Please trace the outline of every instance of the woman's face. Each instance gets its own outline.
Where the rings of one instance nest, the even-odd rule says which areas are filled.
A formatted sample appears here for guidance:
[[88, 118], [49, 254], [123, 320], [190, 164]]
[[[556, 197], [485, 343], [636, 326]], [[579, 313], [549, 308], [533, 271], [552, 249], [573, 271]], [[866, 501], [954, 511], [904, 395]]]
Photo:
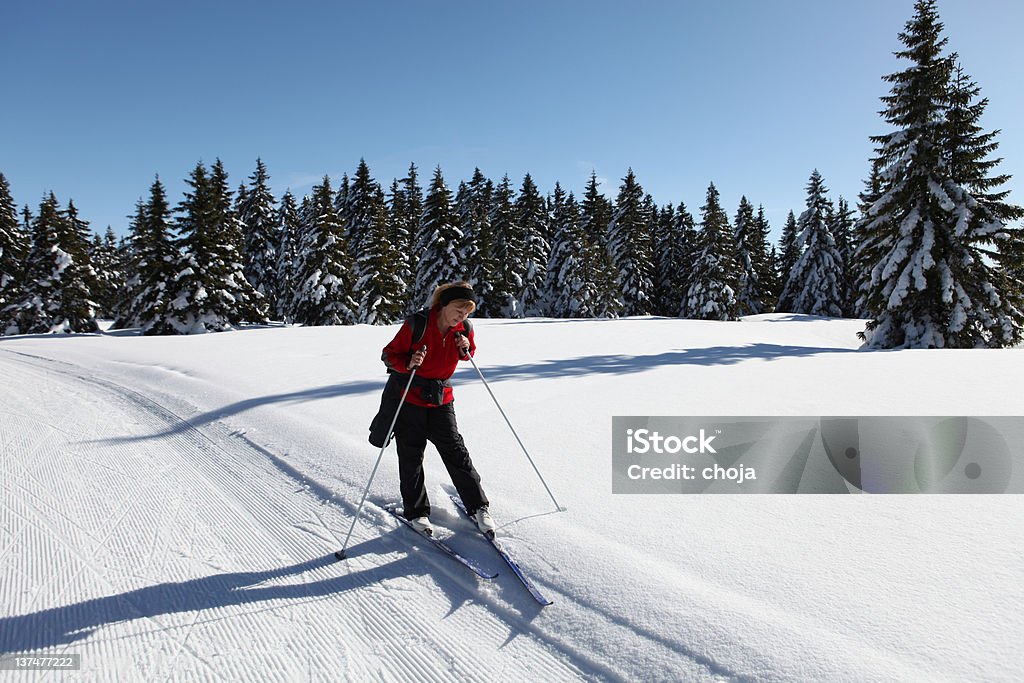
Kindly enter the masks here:
[[445, 327], [454, 327], [466, 319], [473, 310], [472, 305], [464, 301], [454, 301], [441, 308], [442, 321]]

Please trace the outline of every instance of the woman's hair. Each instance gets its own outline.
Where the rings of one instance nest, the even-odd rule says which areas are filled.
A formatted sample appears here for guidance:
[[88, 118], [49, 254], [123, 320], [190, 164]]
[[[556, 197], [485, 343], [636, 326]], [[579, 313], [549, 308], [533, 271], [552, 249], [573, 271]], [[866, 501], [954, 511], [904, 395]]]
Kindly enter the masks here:
[[[442, 293], [446, 290], [454, 288], [467, 289], [472, 292], [472, 285], [466, 281], [458, 281], [439, 285], [434, 291], [431, 300], [431, 307], [435, 307], [441, 305]], [[454, 300], [470, 308], [470, 313], [476, 310], [476, 303], [471, 299], [458, 297]]]

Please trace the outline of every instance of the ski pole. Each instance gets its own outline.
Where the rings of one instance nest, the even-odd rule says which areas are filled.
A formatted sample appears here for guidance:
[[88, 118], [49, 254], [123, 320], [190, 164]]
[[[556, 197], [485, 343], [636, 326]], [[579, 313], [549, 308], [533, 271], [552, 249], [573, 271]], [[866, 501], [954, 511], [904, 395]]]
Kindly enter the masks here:
[[[545, 480], [501, 406], [472, 356], [467, 352], [463, 352], [460, 348], [460, 355], [465, 359], [469, 359], [491, 397], [494, 401], [499, 411], [506, 422], [534, 470], [556, 507], [557, 511], [562, 512], [566, 511], [566, 508], [559, 505]], [[461, 331], [457, 335], [462, 336]]]
[[[385, 449], [389, 445], [398, 416], [419, 366], [413, 367], [388, 431], [384, 444], [381, 448], [375, 464], [348, 532], [341, 549], [335, 553], [337, 559], [342, 560], [347, 559], [345, 552], [357, 522], [359, 518], [373, 480], [381, 462]], [[428, 349], [425, 344], [420, 350], [424, 352]]]

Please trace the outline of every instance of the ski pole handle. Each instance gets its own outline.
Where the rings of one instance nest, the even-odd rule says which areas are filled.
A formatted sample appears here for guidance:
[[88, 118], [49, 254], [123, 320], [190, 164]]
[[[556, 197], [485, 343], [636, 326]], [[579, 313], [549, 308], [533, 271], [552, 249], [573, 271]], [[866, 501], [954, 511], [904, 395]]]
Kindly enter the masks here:
[[[469, 359], [469, 354], [468, 350], [465, 350], [459, 347], [460, 358], [464, 360]], [[460, 338], [465, 336], [465, 333], [460, 331], [455, 333], [455, 336]]]
[[[417, 353], [425, 354], [427, 350], [427, 346], [425, 343], [418, 351], [413, 354], [414, 358]], [[422, 358], [420, 362], [413, 365], [409, 365], [406, 370], [413, 370], [418, 369], [422, 362]], [[412, 362], [412, 358], [410, 358], [410, 363]]]

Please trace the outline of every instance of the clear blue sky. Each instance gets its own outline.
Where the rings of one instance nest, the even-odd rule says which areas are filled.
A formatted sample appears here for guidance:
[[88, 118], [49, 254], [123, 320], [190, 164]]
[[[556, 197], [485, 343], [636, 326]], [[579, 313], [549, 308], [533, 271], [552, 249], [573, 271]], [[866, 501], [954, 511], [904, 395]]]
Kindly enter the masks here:
[[[276, 196], [288, 188], [301, 197], [324, 173], [338, 179], [365, 158], [377, 180], [386, 185], [415, 161], [425, 182], [438, 164], [453, 189], [478, 166], [495, 181], [507, 172], [517, 187], [527, 171], [547, 193], [557, 180], [579, 195], [593, 168], [613, 197], [629, 166], [659, 204], [684, 202], [697, 218], [709, 180], [715, 182], [731, 217], [742, 194], [766, 208], [776, 236], [788, 210], [802, 211], [808, 175], [816, 166], [833, 194], [855, 201], [872, 155], [868, 136], [889, 130], [878, 115], [884, 75], [904, 67], [891, 53], [901, 47], [896, 36], [913, 12], [913, 0], [866, 0], [572, 1], [568, 0], [349, 2], [7, 0], [0, 16], [0, 56], [4, 81], [0, 112], [0, 164], [18, 203], [36, 207], [45, 191], [74, 202], [95, 230], [126, 231], [127, 218], [158, 172], [176, 203], [196, 162], [223, 159], [234, 188], [251, 174], [258, 156], [267, 164]], [[991, 102], [982, 125], [1001, 130], [1002, 171], [1013, 174], [1011, 201], [1024, 204], [1024, 88], [1018, 49], [1024, 6], [1019, 0], [942, 0], [938, 6], [951, 45]]]

